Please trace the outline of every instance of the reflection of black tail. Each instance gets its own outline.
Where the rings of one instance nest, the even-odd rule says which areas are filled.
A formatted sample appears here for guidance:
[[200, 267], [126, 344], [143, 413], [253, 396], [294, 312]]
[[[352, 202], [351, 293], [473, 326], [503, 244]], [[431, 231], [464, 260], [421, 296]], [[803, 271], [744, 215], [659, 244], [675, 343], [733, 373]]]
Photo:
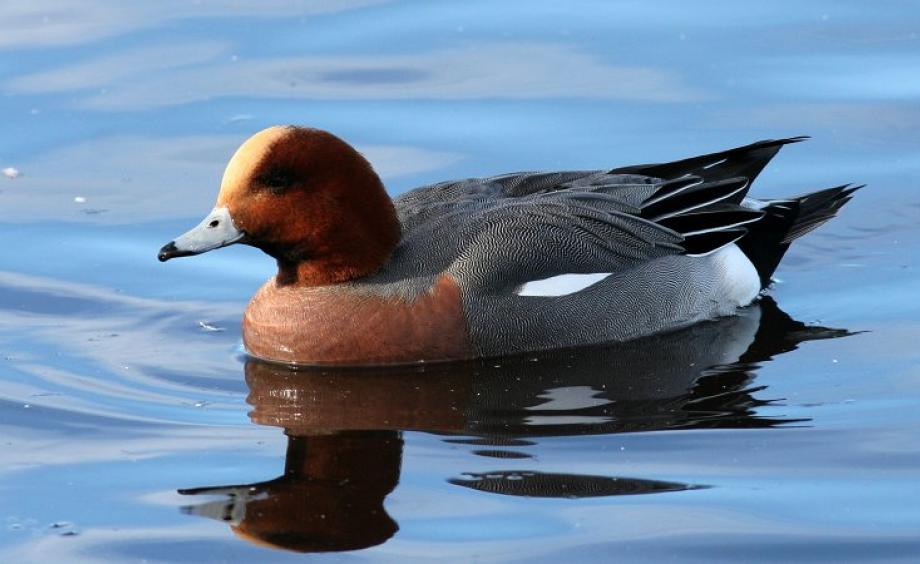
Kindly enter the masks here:
[[740, 357], [738, 362], [742, 364], [758, 364], [770, 360], [774, 357], [797, 349], [800, 343], [807, 341], [838, 338], [853, 335], [851, 331], [806, 324], [800, 321], [795, 320], [779, 308], [774, 300], [768, 296], [763, 296], [759, 302], [761, 315], [760, 322], [755, 338], [746, 352]]
[[792, 241], [813, 230], [835, 216], [839, 209], [851, 199], [853, 193], [863, 186], [844, 185], [819, 191], [795, 198], [780, 200], [768, 201], [762, 211], [766, 214], [761, 220], [746, 225], [748, 233], [736, 243], [757, 268], [762, 288], [770, 284], [770, 278]]
[[800, 423], [808, 420], [783, 417], [774, 419], [754, 415], [758, 407], [774, 404], [777, 400], [765, 400], [754, 398], [754, 393], [764, 390], [767, 386], [750, 386], [752, 376], [762, 363], [770, 361], [776, 356], [795, 350], [804, 341], [840, 338], [855, 334], [847, 330], [811, 325], [795, 320], [780, 309], [771, 297], [763, 296], [759, 302], [760, 320], [758, 329], [753, 341], [736, 363], [708, 368], [694, 386], [683, 408], [686, 413], [694, 416], [687, 426], [712, 428], [761, 427], [771, 427], [780, 424]]
[[631, 478], [586, 475], [545, 473], [523, 470], [497, 471], [483, 473], [464, 473], [465, 478], [454, 478], [447, 481], [452, 484], [490, 493], [515, 496], [554, 498], [577, 498], [628, 495], [636, 495], [700, 489], [707, 487], [674, 482]]

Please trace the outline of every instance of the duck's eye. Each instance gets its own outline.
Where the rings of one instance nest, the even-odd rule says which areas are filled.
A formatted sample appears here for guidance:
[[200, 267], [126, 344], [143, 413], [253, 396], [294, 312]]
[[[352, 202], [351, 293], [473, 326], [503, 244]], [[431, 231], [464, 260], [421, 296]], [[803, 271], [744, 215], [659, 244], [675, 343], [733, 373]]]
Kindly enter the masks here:
[[294, 174], [290, 169], [281, 167], [271, 167], [256, 178], [257, 182], [261, 185], [269, 189], [272, 193], [277, 194], [283, 193], [286, 189], [292, 185], [294, 181]]

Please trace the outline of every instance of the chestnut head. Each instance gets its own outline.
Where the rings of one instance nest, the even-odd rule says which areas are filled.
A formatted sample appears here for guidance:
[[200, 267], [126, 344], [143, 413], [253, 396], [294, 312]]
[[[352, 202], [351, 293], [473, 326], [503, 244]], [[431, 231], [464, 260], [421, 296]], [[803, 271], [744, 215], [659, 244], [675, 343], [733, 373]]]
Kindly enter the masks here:
[[386, 260], [399, 238], [399, 226], [393, 205], [377, 175], [363, 156], [343, 140], [323, 130], [290, 126], [275, 126], [258, 132], [243, 143], [231, 158], [224, 173], [215, 207], [199, 225], [163, 247], [157, 257], [162, 261], [201, 253], [240, 242], [256, 247], [278, 260], [281, 270], [293, 270], [293, 275], [308, 283], [338, 282], [365, 275], [377, 269]]

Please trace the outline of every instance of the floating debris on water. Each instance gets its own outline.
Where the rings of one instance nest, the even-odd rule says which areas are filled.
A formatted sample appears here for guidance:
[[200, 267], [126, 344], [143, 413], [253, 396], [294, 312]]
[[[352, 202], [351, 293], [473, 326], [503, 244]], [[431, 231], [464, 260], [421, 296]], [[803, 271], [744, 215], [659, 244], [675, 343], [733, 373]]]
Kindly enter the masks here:
[[11, 167], [2, 168], [2, 172], [4, 176], [10, 179], [14, 179], [20, 176], [21, 172], [17, 168]]
[[199, 321], [198, 323], [201, 328], [206, 331], [213, 332], [220, 332], [224, 331], [224, 328], [217, 326], [206, 321]]

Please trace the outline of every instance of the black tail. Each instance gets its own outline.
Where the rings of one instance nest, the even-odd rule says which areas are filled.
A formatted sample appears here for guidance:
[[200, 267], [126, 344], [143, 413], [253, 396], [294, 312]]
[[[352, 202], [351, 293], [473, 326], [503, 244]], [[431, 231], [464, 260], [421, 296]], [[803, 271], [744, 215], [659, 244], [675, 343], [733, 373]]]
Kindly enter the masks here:
[[862, 186], [842, 185], [791, 199], [768, 201], [763, 209], [764, 217], [758, 221], [746, 225], [747, 234], [736, 243], [754, 265], [758, 272], [762, 288], [770, 284], [771, 277], [792, 241], [813, 230], [835, 216], [841, 207], [852, 198], [852, 194]]

